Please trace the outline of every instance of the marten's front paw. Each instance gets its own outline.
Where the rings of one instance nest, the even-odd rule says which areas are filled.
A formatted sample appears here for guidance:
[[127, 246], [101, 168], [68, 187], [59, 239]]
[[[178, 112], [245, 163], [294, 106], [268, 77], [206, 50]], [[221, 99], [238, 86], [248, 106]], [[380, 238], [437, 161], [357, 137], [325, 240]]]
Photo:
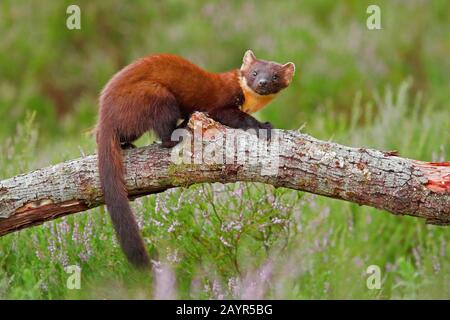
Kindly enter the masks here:
[[264, 122], [263, 124], [262, 122], [260, 127], [263, 129], [272, 130], [273, 128], [272, 124], [269, 122]]
[[[264, 132], [259, 132], [259, 129], [258, 131], [258, 137], [264, 137], [268, 140], [271, 140], [271, 131], [273, 128], [270, 122], [265, 122], [260, 124], [259, 128], [262, 131], [266, 131]], [[264, 134], [265, 132], [265, 136]]]

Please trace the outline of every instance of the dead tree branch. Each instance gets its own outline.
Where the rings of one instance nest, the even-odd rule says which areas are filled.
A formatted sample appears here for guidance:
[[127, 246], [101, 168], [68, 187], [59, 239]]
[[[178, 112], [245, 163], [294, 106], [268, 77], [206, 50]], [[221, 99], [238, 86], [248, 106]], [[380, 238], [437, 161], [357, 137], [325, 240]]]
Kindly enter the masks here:
[[[236, 147], [236, 152], [222, 151], [227, 160], [225, 164], [214, 162], [205, 152], [198, 162], [198, 154], [194, 153], [187, 156], [192, 163], [175, 164], [171, 158], [171, 150], [161, 148], [158, 144], [136, 149], [124, 151], [127, 187], [131, 198], [161, 192], [169, 188], [208, 182], [220, 182], [253, 181], [304, 191], [383, 209], [394, 214], [407, 215], [426, 219], [427, 223], [439, 225], [450, 225], [450, 162], [438, 163], [423, 162], [399, 157], [392, 153], [363, 148], [354, 148], [319, 140], [298, 132], [278, 130], [278, 146], [276, 152], [257, 157], [250, 155], [245, 163], [239, 162], [239, 154], [248, 154], [252, 144], [240, 144], [240, 138], [245, 137], [251, 140], [254, 135], [241, 131], [231, 139], [230, 130], [200, 113], [195, 113], [189, 123], [190, 132], [194, 132], [194, 140], [187, 139], [180, 144], [191, 149], [196, 142], [195, 133], [200, 123], [204, 140], [200, 144], [204, 150], [220, 141], [218, 137], [222, 136]], [[102, 205], [103, 201], [97, 169], [97, 157], [92, 155], [23, 174], [0, 182], [0, 236], [69, 214], [83, 211]], [[273, 165], [277, 173], [264, 173], [268, 166]], [[225, 148], [226, 144], [220, 144], [220, 149]], [[212, 134], [206, 129], [214, 129]], [[271, 145], [277, 142], [272, 138]]]

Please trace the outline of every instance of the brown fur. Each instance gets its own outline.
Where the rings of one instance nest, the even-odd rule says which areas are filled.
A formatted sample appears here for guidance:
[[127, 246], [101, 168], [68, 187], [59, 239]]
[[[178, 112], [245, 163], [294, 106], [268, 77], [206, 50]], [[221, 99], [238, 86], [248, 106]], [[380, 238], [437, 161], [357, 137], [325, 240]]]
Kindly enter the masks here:
[[[100, 96], [100, 114], [97, 129], [98, 159], [101, 184], [107, 206], [121, 246], [129, 261], [135, 266], [141, 268], [149, 268], [149, 259], [129, 204], [123, 174], [121, 147], [130, 146], [132, 142], [149, 130], [154, 130], [161, 139], [163, 147], [172, 147], [175, 143], [170, 140], [172, 133], [180, 119], [187, 120], [194, 111], [208, 112], [212, 118], [226, 125], [236, 128], [272, 129], [270, 123], [261, 123], [243, 111], [254, 112], [264, 106], [282, 89], [287, 87], [293, 74], [292, 67], [256, 59], [249, 50], [244, 57], [244, 62], [241, 68], [222, 73], [210, 73], [180, 57], [168, 54], [154, 55], [140, 59], [121, 70], [106, 85]], [[270, 90], [265, 89], [264, 94], [251, 94], [258, 86], [249, 73], [254, 65], [267, 74], [274, 71], [280, 74], [280, 81], [270, 83]], [[243, 78], [251, 81], [251, 85], [245, 88], [241, 87]]]

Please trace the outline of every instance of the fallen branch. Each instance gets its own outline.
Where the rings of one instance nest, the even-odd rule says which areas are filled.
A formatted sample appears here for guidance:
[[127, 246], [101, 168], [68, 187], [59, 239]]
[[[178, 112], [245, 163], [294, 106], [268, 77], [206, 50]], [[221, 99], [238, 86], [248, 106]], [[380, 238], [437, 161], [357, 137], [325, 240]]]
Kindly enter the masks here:
[[[280, 135], [277, 174], [262, 174], [264, 164], [274, 160], [272, 153], [262, 162], [239, 164], [235, 155], [231, 155], [233, 162], [228, 164], [207, 163], [175, 164], [171, 160], [171, 150], [161, 148], [158, 144], [136, 149], [124, 151], [127, 187], [131, 198], [161, 192], [169, 188], [208, 182], [223, 182], [250, 181], [267, 183], [279, 187], [286, 187], [344, 200], [385, 210], [394, 214], [409, 215], [426, 219], [427, 223], [439, 225], [450, 225], [450, 162], [440, 163], [431, 163], [402, 158], [392, 153], [363, 148], [351, 148], [334, 143], [317, 140], [307, 135], [292, 131], [276, 130]], [[0, 182], [0, 236], [69, 214], [87, 210], [104, 204], [97, 172], [97, 157], [92, 155], [20, 175]], [[204, 128], [213, 129], [227, 139], [230, 135], [226, 127], [208, 118], [204, 114], [195, 113], [188, 124], [191, 131], [200, 123]], [[214, 143], [215, 136], [210, 137], [203, 145]], [[252, 135], [241, 131], [237, 137]], [[241, 152], [248, 153], [247, 146]]]

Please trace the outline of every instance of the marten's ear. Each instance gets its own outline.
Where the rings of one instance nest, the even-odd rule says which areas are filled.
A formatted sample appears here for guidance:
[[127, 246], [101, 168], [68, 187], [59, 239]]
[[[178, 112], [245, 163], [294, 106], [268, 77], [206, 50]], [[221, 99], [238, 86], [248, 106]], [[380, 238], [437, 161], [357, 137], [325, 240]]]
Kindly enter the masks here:
[[247, 50], [244, 55], [243, 59], [243, 63], [241, 67], [241, 69], [243, 69], [247, 66], [250, 66], [256, 59], [255, 55], [254, 54], [251, 50]]
[[284, 78], [288, 85], [290, 83], [292, 79], [295, 72], [295, 64], [291, 62], [288, 62], [282, 66], [283, 70]]

